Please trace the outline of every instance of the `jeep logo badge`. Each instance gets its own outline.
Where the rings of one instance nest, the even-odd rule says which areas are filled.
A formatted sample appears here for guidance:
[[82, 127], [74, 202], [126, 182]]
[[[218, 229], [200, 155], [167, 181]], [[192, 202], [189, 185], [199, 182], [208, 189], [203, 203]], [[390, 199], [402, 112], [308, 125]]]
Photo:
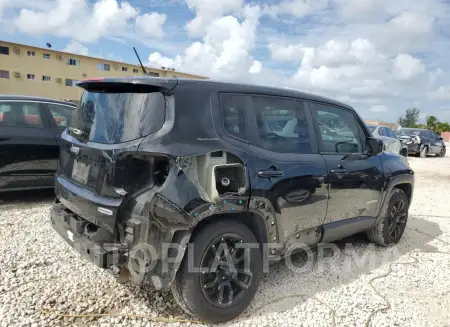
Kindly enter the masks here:
[[70, 151], [76, 155], [79, 153], [80, 149], [79, 147], [73, 145], [70, 147]]

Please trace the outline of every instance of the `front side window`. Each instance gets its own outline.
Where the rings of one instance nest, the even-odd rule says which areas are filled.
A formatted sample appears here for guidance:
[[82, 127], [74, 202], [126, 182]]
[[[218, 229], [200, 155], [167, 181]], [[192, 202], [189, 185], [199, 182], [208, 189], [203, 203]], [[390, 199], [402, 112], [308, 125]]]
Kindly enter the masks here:
[[355, 116], [353, 112], [345, 109], [325, 104], [314, 103], [312, 113], [316, 126], [316, 133], [319, 128], [318, 138], [319, 148], [320, 152], [333, 153], [363, 153], [365, 148], [364, 135], [363, 129]]
[[393, 133], [391, 129], [387, 128], [385, 128], [387, 133], [387, 136], [391, 138], [396, 138], [395, 134]]
[[259, 135], [259, 146], [264, 149], [274, 152], [281, 153], [312, 153], [309, 129], [305, 113], [303, 102], [298, 100], [287, 99], [261, 96], [252, 96], [252, 102], [256, 117]]
[[247, 139], [246, 123], [245, 114], [246, 104], [246, 100], [245, 96], [239, 95], [227, 95], [223, 94], [220, 98], [222, 115], [224, 128], [226, 133], [232, 136], [242, 139]]
[[0, 114], [0, 125], [6, 126], [29, 127], [35, 127], [42, 128], [42, 121], [39, 109], [38, 103], [34, 103], [32, 102], [28, 103], [14, 102], [2, 102], [0, 105], [1, 109]]

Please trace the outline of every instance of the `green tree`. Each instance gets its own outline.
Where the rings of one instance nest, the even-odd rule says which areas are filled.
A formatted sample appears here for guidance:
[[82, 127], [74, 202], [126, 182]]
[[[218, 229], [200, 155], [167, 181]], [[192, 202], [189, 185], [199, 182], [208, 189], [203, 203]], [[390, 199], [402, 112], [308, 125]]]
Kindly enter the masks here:
[[426, 127], [427, 129], [435, 131], [438, 123], [439, 123], [437, 118], [434, 116], [427, 116], [426, 121]]
[[398, 121], [399, 125], [402, 127], [407, 127], [412, 128], [416, 127], [420, 114], [420, 110], [417, 108], [411, 108], [406, 110], [405, 115], [400, 117]]
[[435, 129], [435, 132], [439, 133], [444, 132], [450, 131], [450, 124], [446, 122], [437, 122]]

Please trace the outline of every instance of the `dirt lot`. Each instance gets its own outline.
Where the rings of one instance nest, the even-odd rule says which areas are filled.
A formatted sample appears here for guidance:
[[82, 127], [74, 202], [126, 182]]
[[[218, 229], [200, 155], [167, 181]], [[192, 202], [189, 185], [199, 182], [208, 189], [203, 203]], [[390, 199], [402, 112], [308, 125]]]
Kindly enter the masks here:
[[[321, 251], [313, 250], [318, 259], [311, 266], [295, 271], [289, 269], [285, 261], [276, 264], [264, 277], [258, 293], [251, 306], [242, 317], [225, 326], [450, 326], [450, 186], [450, 157], [408, 158], [416, 174], [416, 185], [406, 233], [403, 239], [396, 247], [389, 249], [374, 247], [359, 235], [338, 243], [333, 250], [322, 251], [326, 257], [320, 257]], [[0, 199], [0, 251], [0, 326], [162, 326], [170, 324], [165, 319], [175, 319], [170, 326], [193, 326], [198, 324], [180, 320], [189, 319], [175, 304], [170, 293], [163, 293], [119, 284], [107, 273], [84, 261], [57, 236], [48, 224], [48, 210], [52, 201], [52, 193], [35, 192], [18, 195], [2, 195]], [[304, 256], [298, 255], [291, 260], [297, 268], [306, 262]], [[67, 317], [57, 316], [56, 312], [72, 315]], [[92, 314], [105, 314], [101, 318]]]

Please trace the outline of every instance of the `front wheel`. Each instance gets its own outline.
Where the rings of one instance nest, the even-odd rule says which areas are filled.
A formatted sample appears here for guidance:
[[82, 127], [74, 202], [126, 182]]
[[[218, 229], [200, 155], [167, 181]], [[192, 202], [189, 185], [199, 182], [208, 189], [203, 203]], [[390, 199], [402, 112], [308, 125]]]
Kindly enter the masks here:
[[367, 233], [369, 240], [381, 246], [388, 246], [389, 244], [396, 243], [401, 239], [405, 230], [408, 217], [409, 200], [406, 194], [401, 189], [394, 188], [391, 193], [389, 200], [388, 207], [384, 215]]
[[408, 156], [408, 149], [406, 148], [402, 148], [400, 151], [400, 155], [401, 155], [407, 158]]
[[445, 145], [442, 145], [440, 152], [437, 154], [435, 155], [438, 157], [444, 157], [446, 154], [446, 149]]
[[227, 220], [209, 224], [196, 234], [189, 246], [172, 287], [172, 294], [179, 305], [189, 314], [199, 318], [209, 323], [218, 323], [227, 321], [236, 317], [246, 309], [254, 297], [259, 284], [262, 268], [262, 260], [260, 250], [256, 239], [250, 228], [237, 221]]

